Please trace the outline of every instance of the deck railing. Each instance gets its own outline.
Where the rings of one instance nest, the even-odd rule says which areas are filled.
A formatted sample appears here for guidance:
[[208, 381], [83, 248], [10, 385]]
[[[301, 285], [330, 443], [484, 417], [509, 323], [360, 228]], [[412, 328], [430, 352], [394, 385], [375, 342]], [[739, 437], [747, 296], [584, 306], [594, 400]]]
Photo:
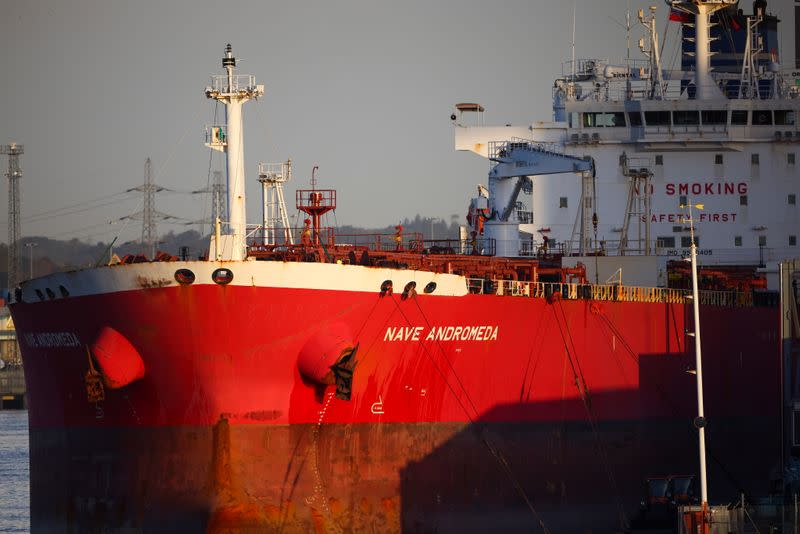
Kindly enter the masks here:
[[[469, 292], [475, 294], [487, 294], [503, 296], [517, 296], [539, 298], [550, 298], [557, 294], [564, 300], [576, 300], [581, 299], [603, 301], [657, 303], [684, 304], [690, 302], [691, 292], [687, 290], [666, 288], [565, 283], [531, 282], [481, 279], [471, 278], [467, 282]], [[773, 306], [777, 303], [773, 294], [768, 292], [700, 291], [700, 304], [721, 307], [736, 307]]]

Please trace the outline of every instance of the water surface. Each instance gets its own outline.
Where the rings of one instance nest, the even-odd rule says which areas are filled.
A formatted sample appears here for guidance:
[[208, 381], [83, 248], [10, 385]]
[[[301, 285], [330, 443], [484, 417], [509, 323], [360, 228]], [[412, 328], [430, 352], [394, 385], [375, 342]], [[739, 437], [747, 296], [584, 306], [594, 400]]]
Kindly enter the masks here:
[[4, 533], [17, 532], [28, 532], [30, 528], [29, 509], [29, 456], [27, 411], [19, 410], [0, 411], [0, 532]]

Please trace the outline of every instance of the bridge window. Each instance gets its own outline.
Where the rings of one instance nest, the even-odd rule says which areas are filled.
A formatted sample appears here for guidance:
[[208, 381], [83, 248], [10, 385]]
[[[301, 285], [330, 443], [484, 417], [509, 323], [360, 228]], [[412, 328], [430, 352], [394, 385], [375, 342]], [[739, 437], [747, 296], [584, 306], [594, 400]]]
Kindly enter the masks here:
[[734, 245], [737, 247], [741, 247], [742, 245], [742, 236], [735, 236], [734, 241]]
[[560, 197], [559, 202], [559, 208], [567, 208], [568, 206], [568, 198], [566, 197]]
[[795, 112], [791, 110], [775, 110], [775, 125], [795, 125]]
[[579, 113], [575, 112], [572, 112], [568, 113], [568, 122], [569, 128], [578, 128], [580, 124]]
[[641, 112], [635, 111], [637, 112], [629, 112], [628, 115], [629, 123], [631, 127], [642, 127], [643, 123]]
[[753, 110], [753, 125], [761, 126], [773, 124], [772, 115], [772, 110]]
[[583, 125], [588, 128], [599, 127], [625, 127], [625, 112], [619, 112], [606, 113], [602, 112], [589, 112], [583, 114]]
[[727, 122], [727, 110], [706, 110], [701, 112], [702, 122], [705, 125], [725, 125]]
[[749, 112], [746, 110], [732, 110], [731, 115], [731, 125], [748, 125], [748, 116]]
[[683, 111], [675, 111], [673, 115], [673, 121], [674, 125], [678, 126], [689, 125], [699, 125], [699, 112], [692, 110], [689, 111], [685, 110]]
[[668, 126], [671, 124], [670, 119], [670, 111], [647, 111], [644, 113], [645, 117], [646, 125], [651, 126]]

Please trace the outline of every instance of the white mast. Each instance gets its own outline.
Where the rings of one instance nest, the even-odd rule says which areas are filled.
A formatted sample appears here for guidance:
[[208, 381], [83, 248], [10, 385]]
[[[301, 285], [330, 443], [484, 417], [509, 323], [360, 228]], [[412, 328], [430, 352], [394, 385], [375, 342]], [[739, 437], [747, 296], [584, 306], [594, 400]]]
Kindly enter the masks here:
[[695, 425], [698, 430], [701, 496], [701, 505], [705, 513], [708, 501], [705, 436], [704, 431], [706, 423], [704, 413], [701, 345], [699, 310], [699, 298], [697, 268], [697, 249], [695, 241], [693, 218], [693, 207], [701, 210], [705, 207], [701, 204], [692, 205], [691, 200], [688, 206], [681, 206], [689, 209], [689, 216], [691, 247], [692, 287], [692, 298], [694, 317], [694, 331], [689, 335], [694, 336], [696, 360], [696, 378], [698, 415], [695, 421]]
[[660, 55], [660, 49], [656, 25], [655, 6], [650, 6], [650, 16], [645, 16], [643, 8], [638, 11], [638, 18], [641, 24], [647, 28], [649, 35], [649, 48], [645, 47], [643, 37], [639, 43], [639, 47], [642, 53], [646, 55], [650, 61], [651, 83], [651, 88], [649, 92], [649, 98], [659, 100], [664, 98], [664, 89], [663, 72]]
[[710, 31], [710, 15], [714, 12], [732, 5], [736, 4], [739, 0], [668, 0], [673, 8], [695, 15], [695, 69], [696, 95], [697, 100], [708, 100], [722, 98], [722, 94], [711, 75], [711, 66], [710, 61], [712, 54], [710, 47], [711, 42]]
[[226, 126], [212, 126], [206, 143], [209, 147], [225, 152], [227, 160], [227, 197], [229, 221], [220, 242], [213, 242], [210, 257], [236, 261], [243, 260], [246, 256], [246, 207], [242, 105], [249, 100], [264, 95], [264, 85], [256, 85], [254, 75], [235, 75], [236, 58], [232, 55], [232, 47], [228, 43], [222, 63], [227, 73], [223, 75], [212, 76], [212, 85], [206, 88], [206, 96], [226, 105]]

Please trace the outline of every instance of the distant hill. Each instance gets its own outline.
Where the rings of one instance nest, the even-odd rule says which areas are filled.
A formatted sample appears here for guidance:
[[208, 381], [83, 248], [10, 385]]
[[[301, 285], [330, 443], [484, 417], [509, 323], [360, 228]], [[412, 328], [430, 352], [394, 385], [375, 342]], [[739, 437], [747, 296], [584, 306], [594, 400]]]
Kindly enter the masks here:
[[[77, 239], [61, 240], [33, 236], [21, 239], [20, 273], [23, 279], [28, 278], [30, 270], [27, 242], [35, 242], [33, 268], [34, 276], [41, 276], [56, 272], [73, 270], [104, 263], [109, 260], [111, 251], [110, 243], [99, 242], [92, 244]], [[421, 233], [425, 239], [430, 239], [432, 234], [435, 239], [457, 239], [459, 234], [459, 223], [458, 216], [452, 215], [449, 223], [439, 218], [430, 218], [417, 215], [412, 219], [406, 218], [400, 222], [406, 233]], [[195, 258], [207, 252], [210, 236], [201, 234], [193, 229], [179, 233], [170, 232], [159, 237], [159, 250], [177, 256], [181, 247], [188, 247], [190, 257]], [[393, 234], [395, 230], [394, 225], [378, 228], [367, 228], [345, 225], [335, 229], [340, 234]], [[142, 245], [138, 240], [122, 243], [114, 243], [113, 253], [121, 257], [127, 254], [142, 254]], [[0, 242], [0, 287], [7, 287], [7, 274], [6, 270], [8, 250], [7, 244]]]

